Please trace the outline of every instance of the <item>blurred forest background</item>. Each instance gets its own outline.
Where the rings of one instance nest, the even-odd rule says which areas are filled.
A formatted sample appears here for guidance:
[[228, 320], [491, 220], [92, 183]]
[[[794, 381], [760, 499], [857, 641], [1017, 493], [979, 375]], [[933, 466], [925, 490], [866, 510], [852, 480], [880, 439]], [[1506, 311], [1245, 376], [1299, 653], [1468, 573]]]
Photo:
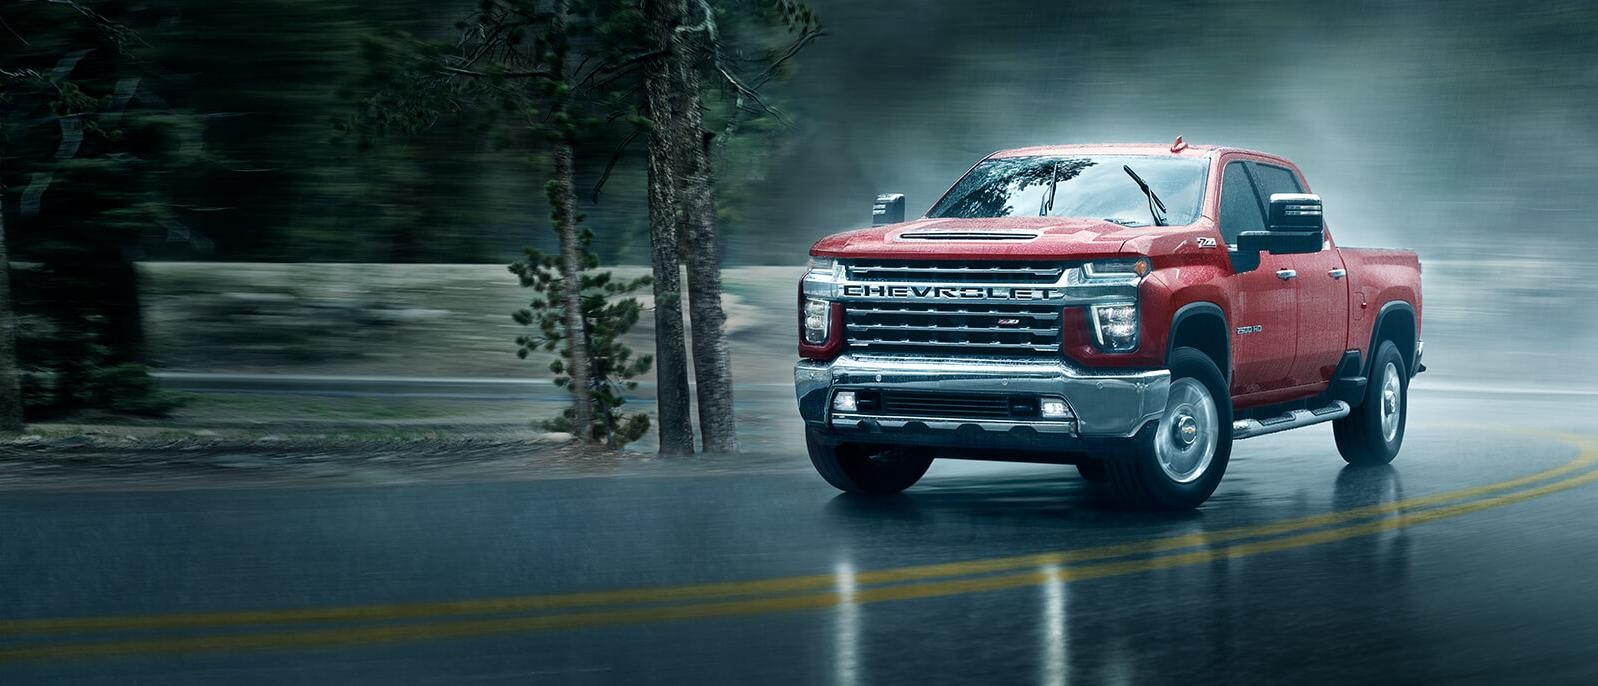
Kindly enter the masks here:
[[[1120, 3], [813, 0], [827, 34], [783, 66], [762, 97], [782, 114], [748, 117], [714, 149], [723, 258], [728, 265], [798, 265], [815, 238], [865, 224], [876, 192], [907, 192], [912, 211], [921, 211], [974, 161], [996, 149], [1046, 143], [1186, 140], [1266, 149], [1295, 159], [1323, 197], [1340, 243], [1416, 248], [1428, 264], [1492, 262], [1501, 290], [1524, 294], [1504, 311], [1550, 313], [1567, 303], [1537, 298], [1546, 268], [1590, 256], [1587, 218], [1598, 212], [1592, 134], [1598, 127], [1598, 5], [1588, 2], [1306, 2], [1128, 0]], [[108, 304], [140, 298], [133, 263], [141, 261], [423, 263], [515, 262], [525, 247], [555, 248], [544, 191], [547, 165], [482, 116], [443, 117], [415, 135], [366, 135], [355, 124], [364, 102], [390, 82], [419, 42], [453, 41], [476, 0], [0, 0], [0, 68], [73, 76], [52, 102], [20, 102], [8, 80], [0, 170], [9, 256], [23, 264], [72, 265], [55, 281]], [[578, 193], [597, 255], [607, 264], [649, 263], [645, 149], [640, 143], [611, 160], [591, 155], [578, 160]], [[107, 49], [105, 33], [77, 7], [90, 7], [132, 28], [125, 53]], [[73, 107], [100, 112], [120, 133], [105, 138], [72, 123]], [[109, 355], [88, 345], [41, 348], [36, 355]], [[725, 118], [731, 103], [709, 99], [709, 122]], [[117, 359], [105, 359], [96, 373], [120, 374]], [[18, 298], [28, 304], [28, 278], [17, 276]], [[1590, 316], [1573, 323], [1590, 334]]]
[[[769, 100], [790, 116], [791, 129], [770, 122], [721, 151], [722, 217], [730, 264], [795, 264], [813, 239], [864, 223], [875, 192], [909, 193], [912, 210], [924, 209], [972, 162], [995, 149], [1050, 142], [1164, 141], [1182, 133], [1189, 141], [1254, 147], [1288, 155], [1304, 167], [1345, 242], [1395, 242], [1418, 248], [1470, 248], [1507, 223], [1540, 225], [1528, 238], [1550, 254], [1586, 235], [1572, 220], [1598, 210], [1588, 186], [1598, 168], [1590, 134], [1598, 120], [1598, 71], [1587, 57], [1598, 53], [1598, 7], [1590, 3], [1412, 2], [1073, 2], [812, 1], [828, 33], [790, 64], [795, 76], [772, 84]], [[120, 144], [128, 157], [61, 171], [47, 198], [28, 198], [31, 159], [50, 160], [60, 136], [26, 138], [46, 151], [20, 149], [13, 135], [3, 160], [14, 258], [24, 260], [79, 214], [103, 229], [110, 207], [141, 260], [399, 262], [509, 262], [527, 245], [553, 247], [542, 190], [544, 171], [470, 121], [444, 119], [423, 135], [363, 146], [337, 129], [393, 63], [394, 43], [406, 35], [447, 42], [476, 0], [123, 0], [140, 35], [135, 64], [101, 65], [109, 92], [129, 77], [139, 80], [112, 105], [145, 123]], [[616, 168], [598, 203], [585, 203], [598, 254], [608, 263], [648, 262], [642, 145]], [[9, 0], [0, 45], [5, 64], [56, 68], [62, 43], [81, 44], [86, 27], [37, 2]], [[604, 168], [602, 159], [579, 170], [580, 189], [589, 190]], [[36, 222], [17, 213], [31, 201], [52, 205]]]

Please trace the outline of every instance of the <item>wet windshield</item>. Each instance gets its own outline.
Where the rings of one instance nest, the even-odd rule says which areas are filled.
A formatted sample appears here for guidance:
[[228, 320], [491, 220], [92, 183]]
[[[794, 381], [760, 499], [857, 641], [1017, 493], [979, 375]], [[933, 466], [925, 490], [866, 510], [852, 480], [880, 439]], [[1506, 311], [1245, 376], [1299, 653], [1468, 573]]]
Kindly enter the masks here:
[[1182, 225], [1193, 223], [1199, 215], [1207, 171], [1208, 160], [1174, 157], [1125, 155], [1121, 156], [1039, 156], [996, 158], [982, 162], [960, 180], [927, 215], [932, 218], [971, 218], [1021, 216], [1086, 217], [1137, 226], [1155, 224], [1149, 199], [1122, 167], [1130, 166], [1168, 207], [1167, 224]]

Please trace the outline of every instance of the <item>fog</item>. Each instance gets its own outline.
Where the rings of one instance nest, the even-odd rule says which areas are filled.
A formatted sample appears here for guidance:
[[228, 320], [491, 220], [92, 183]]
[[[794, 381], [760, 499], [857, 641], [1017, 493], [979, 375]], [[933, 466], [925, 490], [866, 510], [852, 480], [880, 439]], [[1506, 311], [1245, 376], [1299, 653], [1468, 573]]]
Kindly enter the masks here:
[[1176, 3], [1134, 2], [1075, 8], [1050, 2], [870, 3], [817, 1], [830, 35], [804, 54], [785, 95], [802, 122], [764, 192], [770, 208], [747, 214], [753, 224], [761, 215], [793, 241], [773, 240], [767, 227], [735, 227], [734, 259], [783, 263], [807, 241], [864, 223], [875, 192], [905, 192], [912, 212], [924, 211], [972, 162], [997, 149], [1049, 143], [1186, 141], [1266, 150], [1294, 160], [1326, 202], [1329, 223], [1342, 244], [1411, 247], [1434, 259], [1467, 259], [1506, 254], [1550, 258], [1578, 253], [1594, 203], [1586, 189], [1596, 169], [1586, 134], [1594, 129], [1598, 74], [1590, 58], [1598, 44], [1582, 27], [1598, 22], [1598, 9], [1576, 3], [1523, 6], [1499, 3]]

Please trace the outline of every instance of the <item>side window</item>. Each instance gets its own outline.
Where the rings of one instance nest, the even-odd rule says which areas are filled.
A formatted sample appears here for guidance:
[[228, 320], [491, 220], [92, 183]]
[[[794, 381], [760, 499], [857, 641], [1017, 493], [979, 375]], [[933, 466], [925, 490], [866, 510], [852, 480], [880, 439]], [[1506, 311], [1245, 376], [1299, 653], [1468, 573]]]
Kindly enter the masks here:
[[1291, 170], [1276, 166], [1257, 163], [1253, 165], [1254, 177], [1259, 185], [1260, 196], [1262, 203], [1269, 203], [1270, 195], [1276, 193], [1302, 193], [1303, 189], [1299, 182], [1297, 177]]
[[1244, 231], [1265, 231], [1263, 214], [1253, 185], [1242, 162], [1231, 162], [1226, 167], [1223, 174], [1219, 215], [1220, 229], [1226, 243], [1235, 244], [1240, 233]]
[[1301, 193], [1302, 189], [1295, 174], [1290, 170], [1280, 167], [1262, 164], [1254, 165], [1255, 177], [1259, 183], [1260, 196], [1263, 201], [1268, 203], [1270, 195], [1276, 193]]

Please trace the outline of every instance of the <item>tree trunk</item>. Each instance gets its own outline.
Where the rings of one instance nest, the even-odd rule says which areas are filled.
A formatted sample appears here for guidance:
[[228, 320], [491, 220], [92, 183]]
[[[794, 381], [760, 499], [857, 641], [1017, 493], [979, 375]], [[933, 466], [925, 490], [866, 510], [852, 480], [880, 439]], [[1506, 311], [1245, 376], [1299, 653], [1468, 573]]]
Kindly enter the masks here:
[[569, 387], [572, 398], [572, 424], [574, 439], [582, 443], [593, 442], [592, 356], [582, 302], [582, 248], [577, 232], [575, 186], [574, 181], [573, 148], [567, 140], [555, 142], [553, 153], [553, 171], [555, 187], [551, 195], [552, 209], [560, 244], [560, 268], [565, 281], [564, 310], [568, 358], [566, 371], [570, 379]]
[[701, 60], [712, 59], [707, 46], [707, 31], [675, 32], [672, 54], [677, 61], [677, 77], [684, 104], [672, 129], [681, 162], [680, 177], [683, 212], [683, 232], [686, 254], [693, 354], [700, 431], [705, 452], [737, 453], [730, 355], [726, 338], [720, 269], [720, 247], [717, 232], [714, 183], [710, 158], [710, 138], [703, 129]]
[[[582, 302], [583, 246], [578, 236], [573, 145], [569, 133], [563, 130], [553, 145], [553, 186], [548, 195], [560, 245], [560, 267], [564, 280], [564, 308], [567, 350], [567, 371], [573, 404], [572, 425], [574, 439], [581, 444], [593, 443], [593, 355]], [[551, 68], [553, 73], [564, 76], [565, 60], [566, 1], [556, 0], [551, 20], [551, 33], [557, 41]], [[552, 107], [553, 120], [560, 123], [566, 104], [564, 96], [556, 95]]]
[[[651, 239], [651, 262], [654, 276], [657, 403], [661, 455], [688, 455], [694, 452], [682, 301], [679, 219], [681, 211], [677, 189], [677, 157], [672, 128], [680, 107], [681, 95], [674, 87], [673, 54], [651, 60], [646, 77], [646, 94], [651, 124], [648, 145], [648, 186]], [[644, 7], [646, 20], [661, 45], [673, 48], [672, 32], [682, 14], [678, 0], [647, 0]]]
[[140, 280], [136, 265], [124, 246], [118, 244], [102, 265], [92, 268], [91, 274], [100, 282], [101, 293], [97, 307], [104, 315], [101, 341], [108, 351], [109, 362], [120, 364], [145, 364], [145, 342], [140, 295]]
[[23, 419], [20, 392], [20, 384], [15, 345], [15, 321], [10, 294], [10, 278], [8, 254], [6, 248], [4, 204], [3, 190], [0, 190], [0, 431], [20, 431], [23, 427]]

